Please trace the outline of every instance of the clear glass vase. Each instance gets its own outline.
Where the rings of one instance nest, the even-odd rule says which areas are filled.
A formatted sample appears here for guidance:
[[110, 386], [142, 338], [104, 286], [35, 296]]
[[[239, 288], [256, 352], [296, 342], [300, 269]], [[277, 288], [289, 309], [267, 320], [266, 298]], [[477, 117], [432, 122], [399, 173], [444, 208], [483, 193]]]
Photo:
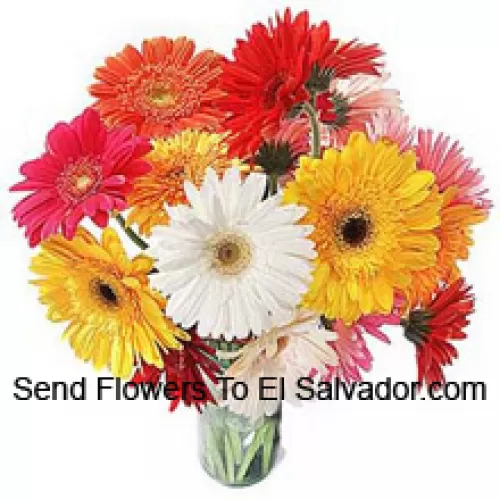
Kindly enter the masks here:
[[245, 417], [236, 414], [224, 407], [220, 407], [210, 404], [205, 407], [199, 418], [199, 454], [202, 465], [208, 474], [223, 484], [231, 486], [246, 486], [254, 484], [266, 477], [275, 465], [278, 451], [280, 444], [281, 406], [273, 416], [265, 416], [254, 422]]

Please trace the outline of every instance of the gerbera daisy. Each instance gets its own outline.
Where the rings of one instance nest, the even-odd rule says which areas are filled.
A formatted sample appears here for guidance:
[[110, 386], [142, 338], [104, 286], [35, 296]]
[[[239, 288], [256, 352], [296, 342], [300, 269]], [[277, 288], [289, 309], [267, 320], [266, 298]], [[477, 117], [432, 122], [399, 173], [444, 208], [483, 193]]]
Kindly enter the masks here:
[[239, 169], [234, 167], [227, 170], [220, 181], [214, 169], [208, 169], [204, 183], [199, 190], [189, 181], [185, 182], [186, 195], [191, 206], [168, 207], [170, 221], [168, 226], [155, 228], [152, 233], [157, 242], [151, 251], [156, 260], [159, 272], [152, 277], [154, 284], [170, 298], [166, 312], [177, 323], [188, 329], [198, 323], [198, 334], [203, 337], [246, 338], [251, 331], [256, 336], [279, 322], [298, 304], [310, 281], [311, 261], [315, 256], [314, 245], [307, 237], [313, 228], [296, 223], [307, 211], [296, 205], [281, 206], [281, 194], [262, 200], [266, 185], [266, 176], [251, 172], [242, 183]]
[[395, 291], [407, 291], [412, 273], [435, 264], [439, 242], [433, 231], [440, 222], [439, 216], [442, 200], [433, 188], [434, 176], [431, 172], [417, 171], [414, 152], [400, 153], [398, 147], [383, 141], [369, 142], [364, 134], [353, 133], [343, 151], [332, 149], [326, 150], [320, 159], [302, 157], [293, 182], [286, 185], [284, 201], [305, 205], [309, 210], [301, 222], [315, 226], [310, 238], [316, 243], [318, 255], [316, 260], [313, 281], [303, 300], [304, 306], [332, 318], [341, 319], [349, 325], [363, 314], [379, 313], [388, 314], [393, 311]]
[[209, 379], [215, 386], [217, 382], [217, 376], [221, 371], [220, 367], [213, 359], [216, 351], [209, 346], [192, 330], [190, 334], [191, 340], [183, 341], [181, 350], [173, 350], [166, 352], [162, 352], [163, 368], [143, 363], [136, 371], [132, 381], [138, 384], [143, 383], [157, 385], [164, 376], [164, 380], [179, 390], [170, 390], [169, 394], [171, 398], [170, 411], [174, 411], [181, 401], [187, 406], [194, 405], [200, 412], [202, 407], [209, 402], [216, 404], [215, 400], [205, 380]]
[[345, 80], [334, 79], [328, 92], [319, 94], [316, 98], [316, 107], [319, 113], [319, 118], [326, 130], [326, 134], [329, 138], [329, 146], [337, 148], [344, 146], [350, 134], [355, 131], [364, 132], [367, 124], [380, 109], [393, 110], [398, 110], [400, 106], [399, 91], [382, 88], [390, 76], [386, 73], [380, 77], [376, 76], [357, 75]]
[[407, 319], [402, 322], [405, 329], [405, 337], [415, 344], [417, 351], [418, 381], [421, 385], [424, 381], [429, 387], [433, 384], [442, 384], [445, 380], [442, 367], [446, 365], [451, 365], [454, 359], [458, 358], [458, 352], [450, 341], [466, 339], [466, 335], [463, 330], [469, 323], [468, 317], [474, 310], [474, 297], [469, 286], [461, 278], [450, 285], [439, 288], [433, 299], [429, 303], [411, 311]]
[[414, 305], [421, 301], [428, 302], [432, 294], [441, 281], [454, 281], [460, 277], [460, 271], [457, 265], [457, 260], [467, 260], [469, 253], [469, 249], [472, 244], [472, 226], [485, 220], [492, 204], [485, 196], [488, 192], [482, 185], [483, 179], [478, 170], [471, 168], [471, 160], [464, 157], [457, 141], [450, 146], [450, 139], [440, 133], [434, 141], [432, 130], [424, 131], [420, 130], [418, 134], [418, 143], [416, 148], [418, 168], [433, 172], [436, 178], [436, 184], [440, 191], [444, 193], [444, 201], [441, 213], [441, 223], [434, 231], [440, 242], [436, 265], [422, 271], [414, 276], [410, 288], [410, 303]]
[[451, 143], [451, 139], [441, 133], [434, 139], [433, 130], [419, 130], [416, 151], [419, 168], [431, 171], [435, 174], [437, 184], [441, 192], [451, 187], [455, 189], [454, 203], [467, 203], [477, 208], [489, 210], [493, 204], [485, 196], [489, 191], [482, 185], [483, 177], [478, 169], [471, 168], [472, 160], [463, 156], [463, 149], [457, 141]]
[[454, 281], [460, 277], [461, 273], [457, 263], [460, 260], [466, 260], [469, 256], [469, 248], [473, 245], [472, 232], [473, 225], [483, 222], [488, 214], [482, 209], [478, 209], [467, 203], [454, 203], [455, 189], [449, 188], [444, 194], [444, 201], [440, 216], [441, 222], [434, 232], [440, 243], [435, 265], [419, 271], [413, 275], [408, 292], [409, 303], [414, 306], [420, 302], [428, 302], [436, 288], [443, 281], [449, 282]]
[[384, 139], [390, 142], [398, 144], [400, 151], [407, 151], [413, 147], [413, 142], [415, 135], [415, 127], [411, 127], [409, 117], [403, 113], [400, 109], [380, 109], [372, 115], [371, 119], [366, 125], [366, 132], [371, 141], [374, 142], [380, 139]]
[[254, 154], [260, 145], [261, 139], [275, 133], [282, 119], [291, 111], [294, 106], [309, 99], [309, 94], [306, 85], [314, 70], [318, 72], [326, 68], [338, 78], [345, 78], [358, 73], [378, 74], [378, 68], [382, 65], [376, 60], [382, 53], [376, 45], [365, 46], [354, 41], [343, 43], [337, 39], [330, 39], [330, 27], [325, 21], [318, 26], [310, 25], [308, 11], [303, 11], [293, 18], [290, 9], [286, 9], [283, 17], [277, 15], [275, 24], [271, 19], [268, 26], [261, 23], [254, 24], [247, 35], [248, 40], [238, 40], [237, 45], [233, 51], [234, 61], [226, 61], [221, 79], [221, 87], [227, 94], [221, 102], [221, 107], [231, 114], [225, 126], [232, 132], [231, 150], [243, 158]]
[[[382, 332], [381, 327], [385, 325], [400, 325], [400, 317], [395, 314], [389, 315], [369, 315], [360, 317], [356, 323], [348, 326], [341, 320], [333, 321], [328, 327], [337, 334], [337, 340], [328, 343], [336, 352], [338, 359], [338, 363], [333, 366], [326, 365], [327, 373], [322, 379], [329, 381], [335, 377], [349, 383], [353, 381], [361, 381], [362, 378], [360, 370], [367, 371], [371, 369], [373, 359], [364, 339], [365, 334], [369, 334], [386, 343], [390, 343], [388, 336]], [[314, 371], [311, 375], [315, 375]]]
[[137, 134], [156, 137], [170, 135], [187, 128], [196, 128], [208, 130], [217, 130], [224, 115], [213, 103], [224, 95], [218, 87], [218, 82], [221, 71], [222, 57], [213, 51], [205, 50], [195, 55], [195, 43], [183, 36], [174, 40], [164, 37], [159, 37], [143, 41], [141, 52], [129, 44], [114, 57], [108, 57], [104, 66], [96, 69], [95, 78], [100, 81], [90, 86], [90, 94], [98, 99], [95, 105], [107, 122], [113, 124], [134, 124]]
[[186, 130], [172, 137], [153, 141], [153, 150], [146, 158], [152, 167], [150, 173], [136, 180], [132, 191], [128, 197], [128, 202], [132, 209], [127, 219], [128, 224], [137, 223], [139, 228], [140, 232], [149, 236], [154, 226], [167, 224], [169, 219], [165, 208], [166, 204], [173, 206], [188, 203], [184, 191], [184, 181], [188, 180], [199, 187], [203, 179], [207, 168], [212, 167], [219, 173], [230, 165], [227, 154], [227, 146], [222, 135], [215, 134], [199, 131]]
[[135, 178], [148, 172], [151, 167], [141, 158], [152, 149], [146, 140], [134, 136], [130, 128], [107, 129], [96, 111], [87, 109], [70, 123], [59, 123], [48, 133], [46, 151], [40, 158], [25, 163], [20, 170], [26, 179], [11, 187], [11, 191], [32, 191], [32, 193], [17, 204], [13, 210], [14, 218], [20, 226], [25, 226], [27, 236], [30, 246], [35, 246], [50, 235], [60, 231], [70, 240], [74, 235], [77, 227], [83, 217], [88, 216], [100, 227], [108, 225], [109, 211], [126, 209], [125, 196], [131, 188], [131, 183]]
[[225, 376], [235, 378], [229, 383], [244, 382], [249, 389], [247, 397], [241, 400], [233, 399], [229, 390], [226, 400], [221, 402], [237, 413], [255, 420], [264, 415], [274, 415], [280, 404], [280, 394], [278, 388], [266, 390], [265, 395], [270, 400], [260, 399], [259, 382], [264, 377], [284, 378], [284, 398], [292, 404], [299, 402], [296, 396], [297, 390], [297, 380], [302, 377], [306, 377], [313, 369], [322, 376], [326, 373], [326, 365], [333, 366], [337, 364], [337, 354], [327, 343], [336, 340], [337, 334], [322, 327], [319, 316], [307, 311], [292, 313], [286, 324], [271, 329], [258, 338], [250, 341], [236, 353], [217, 353], [221, 356], [236, 357], [235, 361], [226, 371]]
[[92, 363], [97, 370], [108, 366], [114, 376], [126, 378], [131, 375], [136, 358], [140, 356], [146, 362], [159, 368], [163, 368], [162, 349], [177, 349], [182, 346], [177, 339], [189, 339], [188, 335], [165, 318], [162, 312], [166, 302], [160, 294], [150, 289], [148, 283], [148, 273], [153, 269], [153, 260], [143, 255], [129, 260], [115, 231], [110, 228], [104, 229], [100, 243], [85, 228], [79, 228], [73, 240], [69, 241], [57, 234], [41, 244], [41, 252], [32, 259], [31, 270], [42, 277], [32, 281], [40, 288], [40, 301], [48, 307], [48, 319], [57, 322], [70, 322], [64, 334], [78, 358]]

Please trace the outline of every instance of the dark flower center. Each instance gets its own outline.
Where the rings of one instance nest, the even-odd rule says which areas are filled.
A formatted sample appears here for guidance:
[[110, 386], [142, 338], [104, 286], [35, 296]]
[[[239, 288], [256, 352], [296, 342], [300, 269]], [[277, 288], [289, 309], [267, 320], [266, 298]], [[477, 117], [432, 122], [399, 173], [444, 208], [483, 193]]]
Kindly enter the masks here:
[[264, 106], [269, 109], [274, 107], [276, 103], [277, 99], [277, 95], [280, 87], [284, 84], [284, 78], [278, 74], [273, 77], [272, 79], [267, 82], [263, 89], [264, 95]]
[[93, 288], [97, 297], [104, 305], [112, 307], [117, 307], [119, 303], [119, 299], [118, 295], [113, 286], [106, 282], [99, 279], [96, 279], [93, 283]]
[[368, 241], [372, 232], [372, 224], [368, 215], [361, 211], [357, 211], [348, 215], [341, 220], [338, 232], [338, 236], [343, 243], [352, 248], [358, 248], [364, 246]]

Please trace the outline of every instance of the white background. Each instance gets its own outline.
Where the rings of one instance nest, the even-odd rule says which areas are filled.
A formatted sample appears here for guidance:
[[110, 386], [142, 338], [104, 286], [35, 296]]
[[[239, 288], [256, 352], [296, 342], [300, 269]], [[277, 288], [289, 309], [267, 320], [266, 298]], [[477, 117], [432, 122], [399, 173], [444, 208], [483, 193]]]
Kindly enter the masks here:
[[[12, 500], [199, 498], [347, 498], [424, 499], [498, 498], [499, 401], [499, 229], [498, 210], [494, 209], [490, 221], [475, 231], [477, 243], [464, 270], [477, 292], [477, 312], [469, 329], [470, 338], [459, 345], [461, 360], [446, 372], [450, 380], [478, 380], [488, 382], [488, 401], [446, 402], [318, 402], [299, 409], [285, 407], [283, 434], [286, 457], [269, 478], [256, 487], [237, 491], [220, 486], [203, 474], [196, 459], [196, 413], [184, 410], [168, 415], [165, 402], [67, 401], [14, 401], [13, 378], [26, 375], [35, 380], [76, 380], [86, 375], [91, 386], [97, 379], [92, 369], [74, 359], [69, 347], [59, 340], [63, 327], [46, 321], [34, 287], [27, 285], [30, 251], [8, 212], [18, 197], [6, 193], [7, 186], [19, 180], [18, 165], [40, 153], [46, 132], [57, 120], [69, 120], [91, 102], [86, 92], [94, 67], [129, 42], [138, 46], [143, 37], [188, 35], [196, 39], [200, 47], [210, 47], [229, 55], [234, 42], [255, 20], [264, 20], [277, 9], [289, 4], [295, 9], [308, 8], [314, 21], [329, 20], [336, 36], [380, 43], [387, 53], [387, 69], [393, 74], [391, 85], [400, 89], [404, 104], [416, 124], [435, 127], [461, 140], [467, 151], [484, 170], [496, 207], [500, 206], [499, 123], [500, 110], [498, 94], [500, 34], [495, 2], [480, 0], [461, 2], [379, 0], [311, 1], [243, 0], [169, 1], [24, 1], [2, 2], [0, 17], [1, 57], [0, 61], [1, 255], [0, 289], [2, 313], [0, 320], [1, 385], [0, 428], [5, 435], [0, 444], [0, 497]], [[412, 380], [415, 373], [413, 348], [394, 330], [392, 347], [371, 342], [376, 362], [368, 380]]]

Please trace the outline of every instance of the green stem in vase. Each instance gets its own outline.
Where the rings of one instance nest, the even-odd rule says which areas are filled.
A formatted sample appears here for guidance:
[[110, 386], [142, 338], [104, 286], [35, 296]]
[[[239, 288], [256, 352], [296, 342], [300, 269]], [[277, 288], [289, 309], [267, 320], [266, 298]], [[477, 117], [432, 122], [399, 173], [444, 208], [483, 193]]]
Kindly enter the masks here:
[[224, 436], [224, 448], [226, 464], [227, 477], [230, 484], [234, 484], [235, 480], [235, 461], [232, 446], [227, 432]]
[[227, 482], [227, 478], [226, 475], [223, 461], [221, 456], [219, 452], [217, 441], [214, 430], [209, 426], [207, 428], [207, 446], [206, 450], [208, 455], [213, 461], [215, 466], [216, 474], [223, 482]]
[[234, 456], [235, 464], [240, 465], [242, 461], [243, 457], [242, 448], [242, 444], [239, 432], [235, 429], [229, 428], [228, 433], [229, 440], [231, 444]]
[[262, 475], [265, 476], [269, 472], [274, 446], [274, 440], [276, 429], [276, 422], [272, 419], [268, 424], [264, 440], [263, 451], [263, 455], [261, 469]]
[[304, 102], [302, 106], [304, 111], [306, 112], [310, 120], [312, 136], [312, 149], [311, 153], [314, 158], [319, 158], [321, 151], [321, 139], [320, 135], [319, 122], [316, 109], [314, 107], [310, 102]]
[[133, 243], [138, 246], [142, 250], [146, 250], [149, 246], [131, 227], [127, 226], [125, 220], [121, 214], [116, 214], [115, 217], [120, 226]]
[[255, 433], [253, 440], [248, 448], [240, 468], [236, 479], [238, 483], [243, 482], [250, 466], [261, 446], [263, 442], [264, 433], [267, 429], [266, 425], [262, 425]]

